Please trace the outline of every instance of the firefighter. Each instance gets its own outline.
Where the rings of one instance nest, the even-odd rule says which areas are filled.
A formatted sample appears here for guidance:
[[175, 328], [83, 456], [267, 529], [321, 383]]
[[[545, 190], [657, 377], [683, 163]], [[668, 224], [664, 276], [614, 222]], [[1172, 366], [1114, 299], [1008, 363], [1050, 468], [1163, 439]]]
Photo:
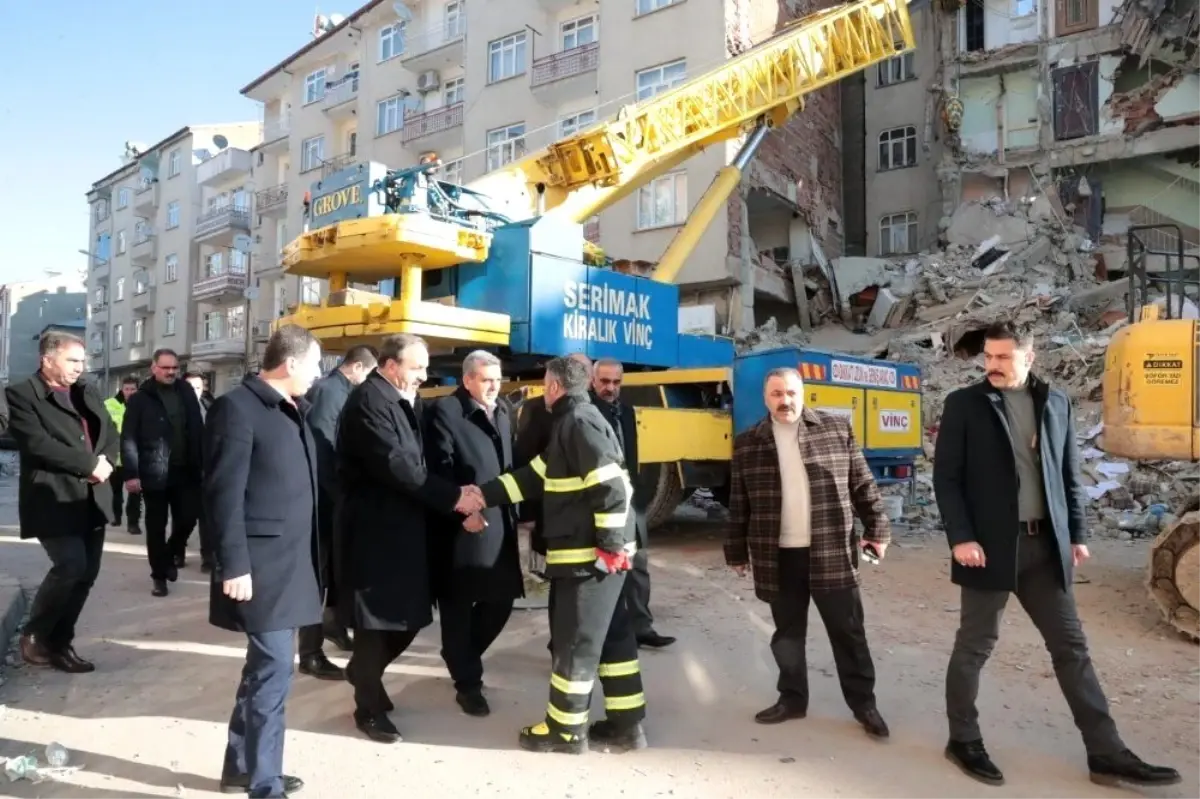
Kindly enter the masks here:
[[[582, 754], [591, 742], [623, 751], [647, 746], [642, 724], [646, 712], [636, 640], [622, 591], [635, 549], [635, 518], [631, 509], [632, 487], [615, 432], [588, 398], [589, 369], [577, 359], [555, 358], [547, 364], [544, 382], [546, 403], [555, 422], [544, 453], [522, 467], [480, 486], [481, 500], [489, 506], [542, 498], [546, 538], [546, 572], [554, 587], [555, 601], [550, 614], [553, 661], [546, 720], [520, 731], [520, 746], [529, 751]], [[588, 727], [590, 698], [597, 677], [604, 692], [607, 718]]]

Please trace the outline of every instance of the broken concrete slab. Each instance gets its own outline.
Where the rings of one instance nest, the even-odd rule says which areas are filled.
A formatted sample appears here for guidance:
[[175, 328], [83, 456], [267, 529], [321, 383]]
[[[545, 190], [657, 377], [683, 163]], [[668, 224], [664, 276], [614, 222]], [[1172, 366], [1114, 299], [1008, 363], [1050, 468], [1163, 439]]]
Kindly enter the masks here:
[[999, 237], [996, 246], [1006, 249], [1028, 242], [1036, 232], [1036, 226], [1024, 217], [1013, 215], [987, 204], [978, 202], [967, 202], [960, 205], [951, 218], [950, 225], [946, 233], [948, 243], [976, 247], [992, 237]]

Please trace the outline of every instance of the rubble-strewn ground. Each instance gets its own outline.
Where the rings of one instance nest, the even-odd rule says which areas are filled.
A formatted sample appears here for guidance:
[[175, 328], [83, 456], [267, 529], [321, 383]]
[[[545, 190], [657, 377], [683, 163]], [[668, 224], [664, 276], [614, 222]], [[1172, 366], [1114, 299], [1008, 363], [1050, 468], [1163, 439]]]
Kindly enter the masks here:
[[[642, 797], [965, 796], [982, 790], [943, 761], [942, 679], [956, 621], [956, 593], [947, 581], [947, 554], [941, 540], [901, 530], [885, 564], [866, 573], [868, 628], [878, 667], [880, 706], [893, 727], [891, 742], [872, 743], [851, 720], [843, 704], [818, 616], [811, 614], [810, 669], [813, 696], [809, 719], [767, 729], [752, 722], [753, 713], [773, 700], [774, 668], [768, 648], [769, 612], [752, 595], [750, 584], [723, 568], [717, 535], [710, 526], [691, 524], [659, 534], [654, 548], [654, 605], [662, 632], [680, 636], [675, 647], [642, 655], [649, 699], [651, 750], [627, 755], [537, 756], [516, 750], [516, 730], [539, 716], [546, 700], [547, 663], [544, 612], [518, 612], [486, 662], [493, 716], [480, 720], [460, 714], [439, 656], [436, 629], [426, 630], [386, 678], [407, 743], [388, 748], [360, 738], [351, 725], [349, 686], [298, 677], [288, 709], [287, 769], [309, 780], [303, 796], [469, 796]], [[215, 793], [227, 718], [243, 655], [240, 639], [206, 625], [207, 586], [192, 567], [165, 600], [150, 598], [142, 542], [114, 531], [98, 587], [84, 617], [78, 648], [100, 665], [97, 673], [77, 677], [13, 666], [0, 693], [0, 757], [33, 753], [45, 764], [45, 745], [57, 741], [69, 751], [68, 768], [49, 773], [45, 782], [1, 782], [0, 794], [22, 797], [208, 796]], [[1146, 542], [1101, 541], [1076, 590], [1095, 660], [1123, 733], [1138, 753], [1180, 768], [1186, 782], [1154, 796], [1199, 796], [1197, 649], [1161, 625], [1140, 587]], [[991, 750], [1008, 775], [1008, 786], [985, 791], [994, 796], [1134, 796], [1132, 792], [1100, 788], [1087, 780], [1082, 749], [1037, 634], [1015, 605], [984, 683], [981, 708]], [[18, 542], [12, 529], [0, 537], [0, 557], [9, 569], [45, 563], [36, 544]]]

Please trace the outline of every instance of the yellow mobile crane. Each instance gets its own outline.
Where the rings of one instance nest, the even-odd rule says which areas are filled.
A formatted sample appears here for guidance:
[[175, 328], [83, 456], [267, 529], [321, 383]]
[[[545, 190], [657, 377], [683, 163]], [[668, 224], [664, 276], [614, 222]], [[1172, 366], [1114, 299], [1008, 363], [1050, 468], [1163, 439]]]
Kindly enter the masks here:
[[[802, 109], [804, 95], [915, 47], [906, 0], [858, 0], [793, 22], [763, 43], [657, 97], [624, 107], [614, 116], [461, 187], [437, 180], [435, 161], [396, 171], [375, 163], [350, 166], [315, 183], [306, 202], [306, 231], [284, 249], [285, 272], [329, 280], [329, 297], [318, 306], [302, 305], [276, 324], [295, 323], [312, 330], [332, 352], [403, 331], [423, 336], [431, 345], [432, 372], [454, 373], [456, 348], [482, 346], [498, 351], [514, 383], [535, 378], [545, 358], [581, 350], [594, 357], [614, 357], [627, 365], [624, 394], [636, 408], [642, 481], [656, 498], [651, 524], [677, 506], [685, 486], [722, 486], [737, 417], [762, 416], [760, 384], [739, 392], [739, 383], [761, 381], [761, 361], [740, 371], [730, 340], [678, 333], [678, 290], [673, 281], [713, 218], [723, 207], [767, 133]], [[651, 279], [622, 274], [603, 266], [603, 253], [584, 242], [581, 223], [709, 146], [745, 136], [735, 160], [718, 173], [659, 262]], [[870, 402], [890, 420], [879, 440], [881, 463], [902, 462], [920, 452], [919, 379], [914, 367], [812, 353], [805, 376], [866, 375], [857, 390], [849, 377], [828, 388], [862, 432]], [[791, 366], [810, 354], [795, 349], [780, 356]], [[380, 294], [348, 289], [352, 283], [380, 284]], [[734, 415], [731, 394], [743, 396]]]

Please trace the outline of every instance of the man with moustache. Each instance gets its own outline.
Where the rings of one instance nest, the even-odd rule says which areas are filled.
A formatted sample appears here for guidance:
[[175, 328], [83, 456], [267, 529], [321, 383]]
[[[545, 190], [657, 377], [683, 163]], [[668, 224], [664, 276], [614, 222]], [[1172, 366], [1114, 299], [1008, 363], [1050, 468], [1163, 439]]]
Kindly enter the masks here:
[[[806, 717], [809, 701], [806, 648], [809, 603], [814, 602], [829, 636], [842, 693], [853, 714], [868, 735], [878, 739], [889, 737], [889, 729], [876, 706], [875, 671], [866, 637], [858, 567], [860, 552], [881, 559], [890, 541], [890, 526], [880, 493], [847, 419], [805, 407], [801, 374], [794, 367], [770, 370], [763, 385], [768, 417], [735, 438], [731, 467], [729, 517], [725, 547], [726, 562], [741, 576], [752, 569], [756, 596], [769, 605], [776, 628], [770, 644], [780, 671], [777, 702], [755, 715], [757, 723], [772, 724]], [[866, 530], [859, 541], [853, 525], [856, 515]]]
[[[454, 681], [457, 703], [467, 715], [482, 717], [491, 712], [483, 691], [483, 655], [503, 630], [511, 614], [515, 598], [524, 595], [517, 536], [516, 506], [506, 505], [485, 510], [464, 520], [459, 513], [431, 518], [431, 564], [440, 617], [442, 655]], [[468, 354], [463, 363], [462, 385], [452, 394], [429, 403], [425, 445], [428, 468], [454, 485], [483, 484], [510, 470], [513, 464], [511, 413], [507, 403], [498, 397], [502, 378], [501, 361], [491, 353], [481, 350]]]
[[960, 587], [960, 622], [948, 667], [945, 688], [950, 737], [944, 754], [966, 774], [985, 784], [1000, 785], [1005, 779], [984, 748], [976, 704], [980, 673], [998, 639], [1003, 611], [1014, 593], [1045, 641], [1060, 687], [1083, 738], [1091, 780], [1103, 784], [1169, 785], [1181, 781], [1176, 769], [1147, 764], [1130, 751], [1120, 737], [1091, 661], [1072, 592], [1074, 568], [1089, 558], [1085, 494], [1081, 478], [1074, 414], [1069, 396], [1031, 373], [1035, 355], [1032, 335], [1004, 321], [984, 330], [985, 380], [947, 395], [935, 447], [933, 486], [952, 555], [951, 580]]

